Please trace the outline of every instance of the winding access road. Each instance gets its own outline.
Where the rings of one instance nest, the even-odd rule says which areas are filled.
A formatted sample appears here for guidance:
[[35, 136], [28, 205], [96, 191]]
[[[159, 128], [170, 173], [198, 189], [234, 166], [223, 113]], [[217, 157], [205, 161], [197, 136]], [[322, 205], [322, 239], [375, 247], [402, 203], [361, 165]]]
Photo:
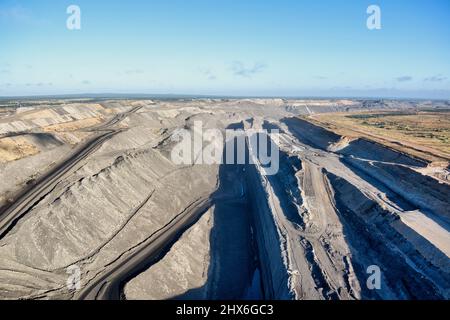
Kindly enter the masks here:
[[143, 242], [132, 250], [132, 252], [125, 257], [120, 258], [106, 268], [106, 270], [93, 279], [75, 295], [75, 299], [84, 300], [117, 300], [121, 299], [122, 286], [126, 281], [158, 260], [162, 255], [178, 238], [187, 229], [210, 207], [212, 202], [210, 198], [200, 198], [175, 217], [168, 223], [154, 233]]

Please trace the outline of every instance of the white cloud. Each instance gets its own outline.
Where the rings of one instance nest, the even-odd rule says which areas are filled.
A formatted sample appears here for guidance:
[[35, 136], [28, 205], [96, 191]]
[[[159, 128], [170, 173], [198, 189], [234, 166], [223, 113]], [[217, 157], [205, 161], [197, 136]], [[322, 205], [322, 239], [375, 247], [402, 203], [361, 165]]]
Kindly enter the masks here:
[[263, 71], [267, 66], [263, 63], [255, 63], [253, 66], [249, 67], [245, 65], [240, 61], [234, 61], [231, 66], [232, 71], [235, 76], [250, 77], [254, 75]]
[[412, 80], [414, 79], [410, 76], [399, 76], [401, 77], [397, 77], [396, 80], [399, 82], [407, 82]]
[[437, 82], [441, 82], [447, 80], [447, 77], [444, 76], [440, 74], [436, 75], [423, 79], [425, 80], [423, 81]]

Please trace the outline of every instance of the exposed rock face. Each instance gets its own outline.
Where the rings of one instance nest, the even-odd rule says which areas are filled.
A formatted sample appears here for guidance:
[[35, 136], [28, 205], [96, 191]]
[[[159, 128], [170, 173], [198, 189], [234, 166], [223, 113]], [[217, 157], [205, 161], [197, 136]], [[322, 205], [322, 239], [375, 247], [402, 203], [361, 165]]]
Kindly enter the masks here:
[[[114, 132], [50, 185], [7, 230], [0, 240], [0, 298], [42, 298], [211, 299], [450, 299], [450, 220], [449, 212], [450, 186], [426, 175], [427, 163], [366, 139], [347, 139], [304, 120], [290, 117], [295, 114], [373, 107], [359, 101], [317, 102], [248, 99], [220, 100], [104, 102], [94, 110], [105, 118], [88, 129], [90, 139], [105, 132]], [[170, 159], [175, 143], [171, 136], [180, 129], [186, 129], [195, 139], [202, 138], [195, 125], [200, 120], [205, 129], [278, 129], [279, 133], [269, 133], [270, 142], [280, 147], [279, 170], [273, 175], [264, 175], [263, 164], [176, 164]], [[57, 133], [33, 132], [33, 143], [40, 146], [40, 153], [2, 165], [1, 195], [18, 189], [29, 179], [38, 179], [50, 166], [75, 150]], [[81, 289], [76, 291], [67, 288], [67, 266], [78, 266], [81, 274]], [[372, 289], [367, 284], [371, 265], [380, 269], [381, 289]], [[57, 119], [78, 112], [66, 107]], [[93, 115], [79, 114], [80, 120]], [[24, 171], [16, 177], [13, 172]]]
[[381, 284], [382, 289], [372, 291], [366, 290], [367, 297], [390, 299], [436, 299], [441, 298], [447, 294], [445, 287], [441, 287], [441, 283], [448, 283], [450, 279], [448, 273], [439, 274], [439, 268], [427, 266], [430, 261], [417, 253], [415, 247], [396, 229], [401, 227], [399, 217], [386, 211], [375, 202], [369, 199], [353, 186], [343, 179], [329, 174], [329, 179], [334, 191], [334, 199], [339, 216], [349, 236], [349, 244], [353, 251], [352, 260], [355, 269], [362, 273], [359, 277], [363, 277], [366, 265], [370, 263], [381, 268], [383, 277]]
[[214, 222], [211, 212], [209, 211], [202, 216], [198, 222], [182, 235], [182, 237], [171, 247], [169, 252], [164, 256], [162, 260], [137, 276], [127, 283], [124, 289], [125, 297], [130, 300], [138, 299], [171, 299], [181, 295], [184, 299], [203, 299], [207, 298], [208, 289], [205, 285], [209, 276], [208, 271], [210, 263], [210, 241], [209, 236]]

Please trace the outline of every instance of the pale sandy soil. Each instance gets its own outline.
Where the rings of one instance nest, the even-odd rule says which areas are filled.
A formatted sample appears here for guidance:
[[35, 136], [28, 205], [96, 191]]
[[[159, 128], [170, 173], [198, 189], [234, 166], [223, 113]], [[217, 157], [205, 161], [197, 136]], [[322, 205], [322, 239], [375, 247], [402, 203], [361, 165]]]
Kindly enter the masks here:
[[20, 137], [2, 138], [0, 140], [0, 162], [4, 163], [7, 162], [12, 161], [33, 155], [39, 152], [38, 148], [32, 144], [25, 138], [18, 136]]

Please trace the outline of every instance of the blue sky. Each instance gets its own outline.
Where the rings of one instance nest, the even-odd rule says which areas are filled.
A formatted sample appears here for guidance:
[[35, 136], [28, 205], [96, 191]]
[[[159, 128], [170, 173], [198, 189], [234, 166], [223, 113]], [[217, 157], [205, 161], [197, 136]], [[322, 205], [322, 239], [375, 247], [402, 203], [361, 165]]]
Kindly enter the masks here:
[[[304, 96], [360, 96], [385, 97], [450, 98], [450, 0], [356, 0], [352, 1], [324, 0], [189, 0], [127, 1], [57, 0], [0, 0], [0, 96], [17, 95], [85, 93], [163, 93], [225, 95]], [[70, 31], [66, 27], [66, 7], [76, 3], [81, 9], [81, 30]], [[367, 30], [367, 7], [373, 3], [381, 7], [382, 30]]]

